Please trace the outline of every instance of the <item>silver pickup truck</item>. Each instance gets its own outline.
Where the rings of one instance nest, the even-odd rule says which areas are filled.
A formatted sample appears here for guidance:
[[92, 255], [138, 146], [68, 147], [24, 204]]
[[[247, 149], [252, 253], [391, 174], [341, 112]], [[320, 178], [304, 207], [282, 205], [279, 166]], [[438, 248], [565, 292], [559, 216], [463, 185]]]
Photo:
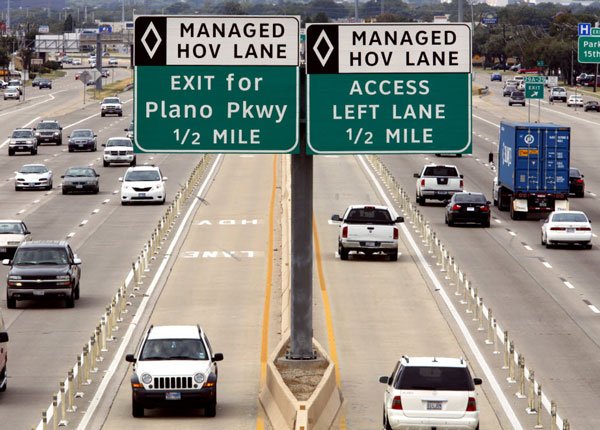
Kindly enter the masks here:
[[347, 260], [351, 251], [362, 253], [369, 256], [375, 253], [383, 253], [389, 256], [390, 261], [396, 261], [398, 257], [398, 242], [399, 230], [395, 223], [404, 222], [403, 217], [397, 216], [385, 206], [363, 205], [350, 205], [342, 217], [334, 214], [331, 219], [334, 223], [339, 225], [338, 252], [342, 260]]

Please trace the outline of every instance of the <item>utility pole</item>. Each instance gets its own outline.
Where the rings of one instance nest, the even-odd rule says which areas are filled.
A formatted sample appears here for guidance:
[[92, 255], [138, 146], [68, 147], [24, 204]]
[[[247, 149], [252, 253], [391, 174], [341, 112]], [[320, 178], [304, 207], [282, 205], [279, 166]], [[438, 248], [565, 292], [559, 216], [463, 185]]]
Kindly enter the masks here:
[[7, 0], [7, 11], [6, 28], [7, 34], [8, 34], [11, 27], [10, 18], [10, 0]]
[[384, 0], [380, 0], [380, 15], [383, 15], [384, 13]]
[[463, 2], [465, 0], [458, 0], [458, 15], [457, 22], [462, 22], [464, 21]]

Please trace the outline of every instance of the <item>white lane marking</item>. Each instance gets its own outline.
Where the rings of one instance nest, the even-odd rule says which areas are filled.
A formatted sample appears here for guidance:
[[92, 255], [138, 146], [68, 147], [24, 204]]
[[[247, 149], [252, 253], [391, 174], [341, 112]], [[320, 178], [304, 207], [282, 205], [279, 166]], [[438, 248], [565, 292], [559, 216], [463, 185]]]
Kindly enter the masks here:
[[[418, 247], [406, 225], [402, 223], [401, 228], [405, 236], [409, 242], [413, 251], [417, 256], [422, 266], [442, 298], [457, 324], [462, 334], [487, 378], [491, 387], [496, 395], [514, 430], [523, 430], [523, 428], [494, 375], [453, 303], [448, 296], [443, 286], [436, 276]], [[393, 207], [392, 203], [388, 198], [379, 182], [372, 171], [368, 166], [363, 156], [357, 156], [363, 167], [368, 174], [376, 188], [388, 207]]]
[[71, 238], [76, 234], [75, 232], [71, 232], [65, 237], [70, 238]]
[[592, 233], [592, 236], [596, 238], [599, 237], [594, 233]]
[[512, 231], [508, 231], [509, 234], [513, 236], [516, 236], [516, 233]]
[[115, 190], [111, 193], [114, 195], [118, 193], [120, 191], [116, 190]]
[[95, 209], [90, 213], [95, 214], [97, 214], [99, 211], [99, 209]]
[[499, 224], [500, 224], [503, 222], [499, 219], [495, 219], [494, 221]]
[[46, 162], [50, 160], [51, 159], [44, 159], [43, 162]]
[[[40, 116], [36, 117], [24, 125], [23, 128], [27, 127], [39, 119], [41, 118], [39, 117]], [[1, 145], [0, 143], [0, 148], [1, 148], [8, 144], [10, 140], [10, 138], [7, 138]]]
[[[142, 317], [144, 316], [144, 311], [171, 257], [175, 248], [178, 244], [180, 238], [188, 223], [188, 219], [192, 216], [206, 188], [212, 181], [217, 167], [223, 158], [223, 154], [219, 154], [205, 180], [196, 195], [181, 222], [151, 283], [146, 291], [137, 311], [128, 326], [122, 341], [93, 398], [92, 398], [82, 419], [77, 427], [77, 430], [84, 430], [86, 429], [118, 367], [121, 363], [126, 349], [130, 348], [129, 344], [134, 331]], [[130, 270], [125, 281], [127, 286], [133, 278], [133, 270]]]
[[550, 269], [553, 267], [547, 262], [543, 261], [542, 263], [546, 268]]
[[36, 204], [40, 202], [40, 199], [37, 199], [32, 202], [35, 204]]
[[106, 199], [101, 203], [104, 204], [105, 204], [109, 202], [110, 200], [111, 199]]
[[473, 117], [478, 119], [489, 124], [498, 128], [499, 128], [499, 125], [492, 122], [488, 120], [483, 118], [476, 115], [472, 115]]
[[63, 127], [63, 129], [67, 129], [79, 124], [90, 119], [100, 115], [100, 113], [96, 113], [96, 114], [91, 115], [76, 122]]
[[86, 225], [88, 221], [89, 220], [85, 219], [84, 220], [83, 219], [79, 225], [81, 227], [85, 225], [85, 223]]
[[594, 197], [598, 196], [594, 193], [592, 192], [591, 192], [589, 194]]
[[597, 314], [600, 314], [600, 311], [596, 306], [592, 305], [588, 305], [588, 306], [592, 311], [593, 312]]
[[24, 209], [22, 209], [18, 212], [17, 213], [18, 215], [23, 213], [27, 210]]
[[525, 249], [529, 251], [533, 251], [533, 247], [532, 249], [529, 245], [524, 245]]
[[25, 106], [25, 107], [1, 114], [0, 113], [0, 117], [4, 116], [17, 112], [31, 108], [48, 102], [55, 99], [52, 94], [48, 94], [48, 95], [50, 98], [48, 99], [32, 105], [30, 106]]
[[562, 283], [564, 283], [566, 287], [570, 289], [574, 289], [575, 288], [569, 281], [565, 281]]

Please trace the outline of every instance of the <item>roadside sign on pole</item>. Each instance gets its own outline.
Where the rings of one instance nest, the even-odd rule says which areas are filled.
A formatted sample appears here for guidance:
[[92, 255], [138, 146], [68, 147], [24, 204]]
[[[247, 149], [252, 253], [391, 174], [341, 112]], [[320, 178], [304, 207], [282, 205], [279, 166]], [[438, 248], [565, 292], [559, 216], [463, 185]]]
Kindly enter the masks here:
[[546, 79], [546, 77], [544, 76], [524, 76], [523, 78], [525, 83], [527, 84], [530, 83], [539, 83], [544, 84]]
[[544, 84], [542, 83], [527, 83], [526, 81], [525, 86], [525, 98], [528, 99], [543, 99], [544, 95]]
[[299, 151], [299, 17], [290, 16], [135, 16], [135, 77], [134, 100], [135, 148], [137, 152], [206, 153], [291, 153]]
[[314, 154], [338, 153], [343, 154], [370, 153], [471, 153], [471, 30], [468, 24], [420, 24], [308, 24], [307, 30], [306, 66], [307, 70], [307, 152]]
[[79, 79], [85, 86], [89, 82], [92, 77], [90, 73], [88, 71], [84, 71], [80, 74]]

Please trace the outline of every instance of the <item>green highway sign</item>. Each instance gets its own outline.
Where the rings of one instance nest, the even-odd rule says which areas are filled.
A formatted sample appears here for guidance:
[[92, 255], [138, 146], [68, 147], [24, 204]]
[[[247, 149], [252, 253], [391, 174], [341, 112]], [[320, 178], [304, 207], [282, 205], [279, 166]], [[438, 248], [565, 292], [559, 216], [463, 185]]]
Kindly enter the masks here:
[[545, 65], [543, 60], [537, 60], [536, 65], [539, 67], [543, 67]]
[[544, 95], [544, 84], [542, 83], [526, 83], [525, 86], [525, 98], [528, 99], [543, 99]]
[[134, 131], [136, 152], [199, 153], [296, 153], [299, 146], [299, 21], [298, 17], [272, 16], [138, 16], [135, 22], [135, 44]]
[[530, 83], [539, 83], [544, 84], [545, 82], [545, 76], [524, 76], [523, 78], [525, 83], [527, 84]]
[[420, 24], [311, 24], [307, 26], [306, 64], [307, 68], [307, 152], [312, 154], [403, 153], [471, 153], [471, 31], [467, 24]]
[[600, 63], [600, 35], [591, 36], [578, 36], [578, 63]]

